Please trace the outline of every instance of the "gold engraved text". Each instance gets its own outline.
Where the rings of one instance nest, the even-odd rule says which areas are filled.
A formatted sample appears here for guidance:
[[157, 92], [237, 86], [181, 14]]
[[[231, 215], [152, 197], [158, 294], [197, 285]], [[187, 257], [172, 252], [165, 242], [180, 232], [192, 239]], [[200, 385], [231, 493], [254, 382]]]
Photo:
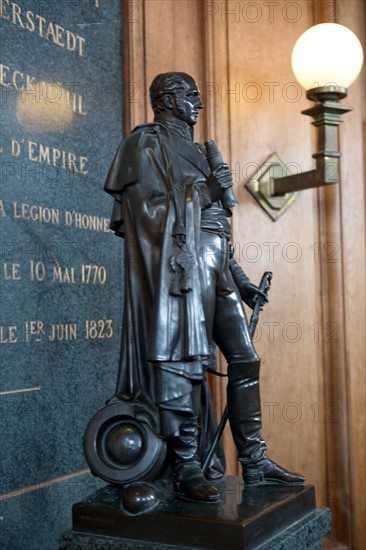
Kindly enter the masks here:
[[63, 268], [59, 266], [58, 267], [54, 266], [53, 271], [53, 280], [54, 282], [65, 283], [70, 284], [70, 283], [74, 284], [75, 282], [75, 269], [74, 267], [68, 268], [67, 267]]
[[53, 224], [59, 224], [60, 218], [60, 213], [58, 209], [51, 208], [35, 205], [30, 205], [25, 203], [19, 204], [15, 201], [13, 204], [13, 215], [14, 219], [21, 220], [27, 220], [36, 221], [40, 223]]
[[[72, 152], [63, 150], [36, 142], [37, 141], [25, 141], [26, 152], [28, 160], [40, 163], [46, 163], [51, 166], [59, 167], [66, 170], [87, 175], [88, 173], [86, 165], [88, 161], [87, 157], [82, 156], [78, 156]], [[21, 155], [22, 147], [20, 142], [13, 139], [12, 142], [12, 156], [17, 157]]]
[[113, 337], [113, 331], [112, 320], [105, 320], [99, 319], [101, 320], [86, 320], [85, 325], [85, 335], [86, 339], [92, 339], [90, 340], [101, 339], [109, 339]]
[[3, 280], [9, 281], [12, 280], [19, 280], [21, 279], [20, 268], [20, 264], [12, 264], [4, 263], [3, 266]]
[[84, 52], [85, 38], [51, 21], [47, 21], [44, 17], [29, 10], [24, 12], [18, 4], [9, 0], [0, 0], [0, 18], [5, 20], [14, 25], [32, 33], [36, 33], [41, 38], [51, 42], [60, 47], [65, 49], [70, 52], [76, 52], [77, 55], [84, 56]]
[[77, 327], [76, 323], [68, 323], [64, 324], [51, 324], [51, 332], [48, 337], [49, 341], [77, 340]]
[[17, 342], [18, 341], [18, 337], [16, 334], [17, 330], [18, 330], [16, 325], [5, 325], [7, 326], [0, 325], [0, 344], [12, 344]]

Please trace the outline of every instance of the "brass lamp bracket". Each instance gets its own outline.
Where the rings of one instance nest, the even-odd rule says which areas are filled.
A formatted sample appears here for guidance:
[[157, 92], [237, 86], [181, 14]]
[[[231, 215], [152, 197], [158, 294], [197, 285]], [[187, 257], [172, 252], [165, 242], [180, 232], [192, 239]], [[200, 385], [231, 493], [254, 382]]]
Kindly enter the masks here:
[[276, 196], [273, 193], [273, 183], [275, 178], [280, 178], [290, 171], [287, 167], [276, 153], [274, 152], [246, 183], [245, 186], [255, 199], [270, 217], [275, 221], [285, 212], [294, 201], [297, 195], [296, 191]]
[[315, 170], [293, 174], [289, 173], [288, 168], [276, 154], [271, 155], [245, 185], [248, 190], [272, 219], [276, 221], [291, 204], [295, 199], [298, 191], [338, 183], [339, 179], [339, 159], [341, 154], [338, 150], [338, 139], [337, 128], [342, 123], [342, 115], [353, 109], [339, 104], [339, 100], [347, 96], [347, 89], [333, 86], [310, 89], [307, 93], [307, 98], [318, 102], [315, 106], [302, 112], [304, 114], [313, 118], [313, 125], [317, 128], [318, 142], [318, 151], [312, 155], [316, 162]]

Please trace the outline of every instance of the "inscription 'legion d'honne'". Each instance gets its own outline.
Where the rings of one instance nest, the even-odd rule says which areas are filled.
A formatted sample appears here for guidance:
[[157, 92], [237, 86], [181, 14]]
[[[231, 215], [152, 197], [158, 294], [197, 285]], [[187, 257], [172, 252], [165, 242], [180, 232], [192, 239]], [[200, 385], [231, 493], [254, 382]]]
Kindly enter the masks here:
[[0, 0], [0, 18], [5, 20], [12, 24], [32, 33], [36, 33], [41, 38], [49, 41], [60, 47], [72, 52], [76, 52], [80, 56], [84, 55], [85, 38], [51, 21], [47, 21], [44, 17], [29, 10], [25, 11], [16, 3], [9, 0]]

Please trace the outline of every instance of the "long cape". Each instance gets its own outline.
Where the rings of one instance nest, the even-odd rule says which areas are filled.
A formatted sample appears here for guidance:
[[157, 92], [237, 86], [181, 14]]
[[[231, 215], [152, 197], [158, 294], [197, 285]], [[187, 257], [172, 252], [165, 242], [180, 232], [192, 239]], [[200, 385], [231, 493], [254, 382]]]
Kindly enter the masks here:
[[[177, 365], [187, 366], [191, 362], [201, 365], [204, 384], [200, 422], [202, 431], [207, 437], [201, 437], [201, 450], [206, 449], [215, 428], [214, 416], [210, 409], [209, 391], [203, 371], [210, 357], [201, 298], [199, 273], [200, 217], [202, 204], [207, 204], [207, 192], [205, 184], [210, 170], [206, 160], [193, 146], [185, 147], [183, 140], [179, 140], [180, 147], [165, 127], [157, 123], [138, 127], [122, 142], [117, 152], [106, 181], [105, 188], [115, 199], [111, 225], [116, 234], [125, 238], [125, 290], [124, 313], [119, 370], [116, 391], [116, 395], [144, 402], [156, 408], [154, 385], [154, 363], [159, 362], [173, 362]], [[190, 273], [191, 290], [178, 296], [171, 294], [172, 277], [171, 260], [176, 251], [174, 235], [178, 219], [177, 208], [183, 216], [188, 249], [194, 260]], [[214, 458], [218, 470], [223, 469]]]

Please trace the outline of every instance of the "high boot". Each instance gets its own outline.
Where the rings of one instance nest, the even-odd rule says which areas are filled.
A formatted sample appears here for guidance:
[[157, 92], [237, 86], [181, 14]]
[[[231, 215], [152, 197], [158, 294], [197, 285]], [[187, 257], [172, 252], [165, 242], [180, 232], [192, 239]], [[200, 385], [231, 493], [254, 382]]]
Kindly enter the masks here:
[[259, 386], [259, 373], [260, 361], [253, 362], [239, 362], [230, 364], [228, 370], [229, 379], [227, 391], [227, 398], [229, 421], [234, 441], [238, 451], [238, 459], [242, 464], [244, 481], [246, 485], [275, 485], [279, 484], [290, 485], [302, 485], [305, 480], [300, 474], [289, 472], [266, 457], [266, 445], [261, 437], [262, 423]]
[[175, 486], [178, 496], [186, 500], [202, 501], [207, 502], [217, 501], [219, 498], [219, 494], [215, 486], [209, 483], [205, 478], [202, 471], [200, 461], [197, 454], [197, 437], [198, 433], [197, 424], [197, 419], [190, 419], [180, 425], [179, 436], [172, 438], [172, 456], [173, 454], [172, 464]]

